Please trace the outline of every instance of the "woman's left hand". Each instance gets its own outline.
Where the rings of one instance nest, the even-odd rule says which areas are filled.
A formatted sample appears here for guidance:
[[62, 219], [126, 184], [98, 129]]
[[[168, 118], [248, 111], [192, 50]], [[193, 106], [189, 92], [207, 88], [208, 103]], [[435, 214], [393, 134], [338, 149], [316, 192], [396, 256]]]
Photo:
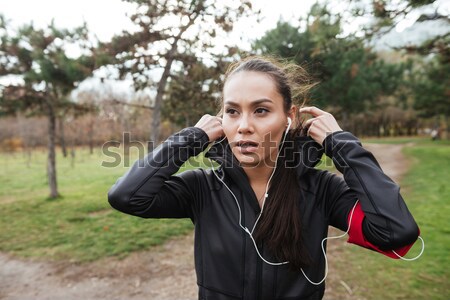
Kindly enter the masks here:
[[308, 129], [308, 135], [312, 137], [316, 142], [322, 145], [325, 138], [331, 133], [342, 130], [335, 119], [333, 115], [318, 108], [313, 106], [307, 107], [300, 108], [299, 113], [305, 113], [310, 114], [314, 117], [304, 122], [303, 127]]

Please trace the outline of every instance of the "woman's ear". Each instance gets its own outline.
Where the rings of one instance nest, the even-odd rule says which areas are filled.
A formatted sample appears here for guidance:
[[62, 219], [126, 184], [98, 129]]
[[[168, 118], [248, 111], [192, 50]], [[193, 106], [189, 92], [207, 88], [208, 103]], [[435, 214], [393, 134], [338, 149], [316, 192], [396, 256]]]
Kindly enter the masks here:
[[297, 106], [293, 105], [292, 105], [288, 113], [288, 117], [291, 118], [292, 123], [295, 124], [297, 112], [298, 110]]

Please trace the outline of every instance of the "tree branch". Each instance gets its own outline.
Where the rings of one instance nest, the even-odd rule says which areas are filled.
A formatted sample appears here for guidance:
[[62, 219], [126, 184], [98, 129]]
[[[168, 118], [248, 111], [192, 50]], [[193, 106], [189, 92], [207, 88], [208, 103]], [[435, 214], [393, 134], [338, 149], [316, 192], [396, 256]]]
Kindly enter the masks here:
[[130, 103], [118, 100], [114, 98], [108, 101], [111, 103], [117, 105], [121, 105], [134, 107], [147, 109], [152, 110], [155, 108], [152, 106], [140, 104], [132, 103]]

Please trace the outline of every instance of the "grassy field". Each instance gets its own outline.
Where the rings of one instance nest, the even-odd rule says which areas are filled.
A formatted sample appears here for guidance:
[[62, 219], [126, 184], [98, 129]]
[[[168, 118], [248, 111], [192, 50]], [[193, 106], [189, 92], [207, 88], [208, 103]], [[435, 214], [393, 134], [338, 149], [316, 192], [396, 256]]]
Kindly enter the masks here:
[[[128, 216], [112, 209], [107, 201], [107, 191], [116, 180], [126, 172], [125, 161], [119, 166], [112, 168], [101, 167], [102, 162], [111, 160], [98, 152], [92, 155], [83, 149], [78, 149], [73, 164], [70, 157], [64, 158], [58, 152], [57, 169], [59, 191], [62, 197], [54, 200], [46, 199], [49, 193], [45, 168], [46, 154], [42, 151], [34, 151], [27, 167], [28, 158], [21, 154], [0, 154], [0, 250], [28, 257], [47, 257], [53, 259], [68, 259], [79, 262], [90, 261], [106, 256], [123, 256], [131, 252], [159, 244], [174, 236], [185, 234], [194, 228], [190, 220], [151, 220]], [[135, 158], [128, 160], [133, 162]]]
[[[58, 169], [59, 189], [62, 197], [55, 200], [47, 200], [48, 190], [45, 167], [46, 153], [42, 151], [34, 151], [27, 165], [28, 158], [22, 154], [0, 154], [0, 250], [28, 257], [43, 257], [51, 259], [66, 259], [78, 262], [92, 261], [105, 256], [124, 256], [133, 251], [145, 249], [163, 242], [172, 237], [190, 232], [193, 227], [189, 220], [149, 220], [128, 216], [111, 209], [107, 201], [107, 190], [128, 169], [122, 165], [112, 168], [101, 167], [102, 161], [107, 160], [100, 152], [90, 155], [86, 150], [78, 149], [73, 165], [70, 158], [62, 158], [58, 152]], [[450, 231], [448, 219], [450, 194], [448, 185], [450, 161], [450, 143], [446, 141], [433, 142], [423, 139], [414, 141], [414, 146], [407, 145], [404, 150], [413, 163], [410, 171], [401, 182], [402, 193], [419, 225], [426, 244], [425, 254], [418, 260], [411, 262], [390, 259], [376, 253], [352, 246], [344, 247], [344, 263], [337, 267], [349, 270], [342, 279], [351, 285], [355, 294], [368, 299], [379, 299], [379, 295], [383, 295], [383, 299], [449, 299]], [[421, 250], [417, 243], [407, 256], [413, 256]], [[412, 141], [399, 140], [400, 144]], [[394, 143], [390, 140], [381, 142]]]
[[407, 136], [405, 137], [395, 137], [373, 138], [363, 138], [360, 140], [364, 143], [390, 144], [409, 144], [413, 143], [416, 145], [433, 145], [442, 146], [449, 145], [449, 141], [447, 140], [441, 140], [431, 141], [431, 138], [428, 136], [413, 136], [409, 137]]
[[429, 137], [423, 137], [414, 136], [410, 137], [393, 137], [373, 138], [363, 138], [362, 141], [365, 142], [369, 143], [386, 144], [396, 144], [417, 143], [425, 143], [429, 141]]

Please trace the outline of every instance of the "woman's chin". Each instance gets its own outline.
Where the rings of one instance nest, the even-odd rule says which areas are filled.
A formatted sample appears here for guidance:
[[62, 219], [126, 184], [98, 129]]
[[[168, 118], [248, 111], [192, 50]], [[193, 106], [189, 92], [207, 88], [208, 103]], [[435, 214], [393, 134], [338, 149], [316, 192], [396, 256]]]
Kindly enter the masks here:
[[260, 158], [257, 154], [253, 153], [249, 154], [245, 154], [239, 153], [240, 154], [235, 154], [236, 158], [238, 161], [240, 166], [243, 167], [255, 167], [259, 166], [261, 162]]

